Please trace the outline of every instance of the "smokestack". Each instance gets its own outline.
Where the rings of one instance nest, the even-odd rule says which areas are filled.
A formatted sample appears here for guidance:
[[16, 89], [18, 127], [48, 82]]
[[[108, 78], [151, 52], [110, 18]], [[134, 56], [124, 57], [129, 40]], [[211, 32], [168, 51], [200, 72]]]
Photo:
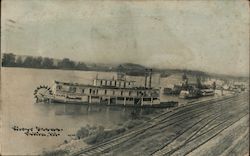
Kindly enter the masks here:
[[148, 77], [147, 73], [147, 69], [145, 69], [145, 86], [143, 87], [147, 88], [147, 75]]
[[149, 76], [149, 88], [151, 88], [152, 75], [152, 69], [150, 69]]

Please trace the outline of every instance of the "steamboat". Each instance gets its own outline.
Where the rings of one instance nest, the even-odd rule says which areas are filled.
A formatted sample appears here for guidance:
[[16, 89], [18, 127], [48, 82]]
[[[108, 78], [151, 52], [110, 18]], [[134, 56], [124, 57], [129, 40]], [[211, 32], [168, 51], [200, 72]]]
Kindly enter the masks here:
[[179, 98], [184, 99], [194, 99], [206, 96], [211, 96], [215, 95], [215, 91], [216, 87], [215, 81], [212, 86], [210, 85], [205, 85], [201, 83], [200, 78], [197, 78], [197, 83], [190, 83], [188, 82], [188, 78], [186, 74], [183, 75], [183, 81], [182, 79], [181, 85], [174, 85], [173, 88], [164, 88], [163, 90], [163, 94], [168, 95], [179, 95]]
[[117, 79], [99, 79], [98, 76], [93, 80], [93, 84], [89, 85], [87, 84], [83, 84], [68, 82], [54, 81], [54, 84], [51, 88], [47, 86], [40, 86], [34, 91], [34, 95], [37, 103], [43, 102], [44, 103], [53, 103], [76, 104], [85, 104], [92, 105], [96, 104], [105, 105], [124, 106], [141, 107], [172, 107], [177, 106], [178, 102], [160, 102], [160, 88], [155, 88], [151, 87], [152, 73], [152, 69], [145, 71], [145, 83], [144, 87], [135, 87], [135, 81], [126, 80], [126, 74], [119, 72], [117, 74]]

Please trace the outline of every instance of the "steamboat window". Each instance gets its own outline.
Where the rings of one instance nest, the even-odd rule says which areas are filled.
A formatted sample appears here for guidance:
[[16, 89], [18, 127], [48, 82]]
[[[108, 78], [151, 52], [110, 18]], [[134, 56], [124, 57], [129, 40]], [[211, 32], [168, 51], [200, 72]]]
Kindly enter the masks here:
[[76, 87], [71, 87], [70, 86], [69, 91], [73, 93], [74, 92], [76, 92]]
[[101, 85], [103, 85], [103, 81], [102, 80], [100, 81]]
[[107, 81], [105, 81], [105, 87], [107, 85]]
[[84, 89], [82, 89], [82, 93], [84, 93]]
[[121, 91], [121, 97], [123, 95], [123, 91]]
[[104, 92], [105, 96], [107, 94], [107, 90], [105, 90]]
[[92, 93], [92, 89], [89, 89], [89, 93], [91, 94]]
[[120, 87], [124, 86], [123, 85], [123, 82], [120, 82]]
[[62, 88], [61, 84], [60, 86], [59, 84], [57, 87], [58, 90], [61, 90]]
[[151, 98], [144, 98], [143, 101], [151, 101]]
[[116, 82], [117, 84], [116, 80], [114, 83], [116, 87]]
[[129, 101], [133, 101], [133, 98], [128, 98], [125, 100]]
[[117, 97], [117, 100], [124, 100], [124, 97]]

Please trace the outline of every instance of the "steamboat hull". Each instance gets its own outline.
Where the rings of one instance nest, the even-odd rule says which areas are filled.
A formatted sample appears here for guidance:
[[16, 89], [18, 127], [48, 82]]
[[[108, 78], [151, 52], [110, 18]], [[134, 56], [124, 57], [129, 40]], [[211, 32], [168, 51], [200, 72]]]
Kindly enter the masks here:
[[36, 102], [39, 103], [56, 104], [70, 104], [81, 105], [98, 106], [111, 106], [124, 107], [128, 107], [145, 108], [167, 108], [176, 107], [178, 106], [178, 102], [174, 101], [165, 102], [161, 102], [157, 104], [150, 105], [146, 105], [130, 104], [125, 104], [111, 103], [109, 104], [104, 102], [100, 103], [90, 103], [87, 101], [68, 100], [65, 100], [53, 98], [45, 98], [42, 100]]

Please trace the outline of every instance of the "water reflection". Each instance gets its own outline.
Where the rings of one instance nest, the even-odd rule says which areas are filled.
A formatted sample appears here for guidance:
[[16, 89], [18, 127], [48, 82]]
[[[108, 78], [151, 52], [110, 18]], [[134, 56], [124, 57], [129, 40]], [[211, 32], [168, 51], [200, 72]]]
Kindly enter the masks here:
[[129, 107], [110, 106], [94, 105], [89, 105], [69, 104], [58, 104], [54, 103], [50, 104], [44, 103], [36, 103], [34, 104], [46, 114], [52, 113], [52, 115], [61, 116], [87, 116], [99, 114], [106, 114], [106, 116], [112, 115], [112, 113], [119, 114], [120, 117], [123, 117], [133, 119], [139, 118], [143, 116], [155, 113], [160, 111], [164, 111], [161, 108], [161, 110], [153, 108], [149, 108]]

